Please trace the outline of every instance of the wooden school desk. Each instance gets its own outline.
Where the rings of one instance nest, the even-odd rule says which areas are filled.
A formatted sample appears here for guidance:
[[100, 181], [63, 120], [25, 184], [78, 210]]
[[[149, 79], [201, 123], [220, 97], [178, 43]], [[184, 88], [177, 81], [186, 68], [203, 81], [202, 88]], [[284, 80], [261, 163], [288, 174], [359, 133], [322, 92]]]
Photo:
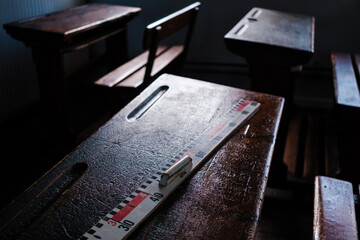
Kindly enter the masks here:
[[76, 239], [80, 237], [160, 168], [165, 160], [177, 154], [242, 99], [255, 101], [261, 104], [258, 112], [247, 122], [187, 180], [169, 196], [161, 206], [138, 228], [133, 232], [131, 238], [142, 239], [248, 239], [254, 238], [261, 210], [275, 142], [284, 102], [283, 98], [172, 75], [164, 74], [156, 80], [101, 128], [49, 171], [3, 211], [0, 217], [0, 236], [39, 239]]
[[285, 99], [285, 105], [274, 158], [274, 166], [277, 172], [273, 171], [272, 178], [275, 182], [281, 183], [286, 179], [287, 173], [287, 168], [283, 162], [283, 154], [289, 122], [292, 116], [293, 106], [293, 98], [294, 80], [292, 76], [292, 68], [297, 67], [309, 62], [314, 52], [315, 17], [310, 16], [254, 7], [224, 36], [225, 43], [228, 49], [232, 52], [240, 56], [245, 58], [249, 66], [251, 82], [251, 88], [253, 91], [262, 92], [284, 97]]
[[226, 45], [230, 51], [245, 58], [249, 64], [250, 70], [252, 90], [269, 93], [282, 96], [287, 98], [292, 96], [292, 85], [290, 76], [291, 68], [300, 65], [307, 63], [312, 57], [314, 50], [315, 18], [311, 16], [284, 12], [259, 8], [252, 8], [224, 37]]

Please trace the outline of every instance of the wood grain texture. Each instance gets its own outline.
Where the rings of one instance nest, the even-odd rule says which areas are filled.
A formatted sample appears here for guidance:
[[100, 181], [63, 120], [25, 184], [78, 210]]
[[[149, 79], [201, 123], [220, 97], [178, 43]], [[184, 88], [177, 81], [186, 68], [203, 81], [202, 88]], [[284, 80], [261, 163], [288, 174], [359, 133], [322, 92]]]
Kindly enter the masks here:
[[314, 232], [313, 239], [318, 240], [338, 239], [357, 240], [358, 238], [357, 225], [355, 216], [355, 212], [352, 183], [332, 178], [321, 176], [317, 176], [315, 180], [314, 215]]
[[[77, 239], [102, 217], [147, 179], [171, 157], [196, 138], [217, 119], [224, 114], [238, 101], [244, 98], [261, 103], [260, 110], [222, 147], [194, 174], [177, 189], [133, 234], [130, 239], [253, 239], [260, 214], [284, 99], [278, 97], [229, 87], [172, 75], [164, 74], [154, 82], [93, 135], [52, 169], [7, 208], [0, 216], [0, 236], [39, 239]], [[161, 97], [137, 120], [128, 120], [128, 115], [147, 98], [158, 89], [165, 91]], [[66, 183], [43, 197], [57, 180]], [[74, 165], [78, 166], [73, 174], [70, 170]]]

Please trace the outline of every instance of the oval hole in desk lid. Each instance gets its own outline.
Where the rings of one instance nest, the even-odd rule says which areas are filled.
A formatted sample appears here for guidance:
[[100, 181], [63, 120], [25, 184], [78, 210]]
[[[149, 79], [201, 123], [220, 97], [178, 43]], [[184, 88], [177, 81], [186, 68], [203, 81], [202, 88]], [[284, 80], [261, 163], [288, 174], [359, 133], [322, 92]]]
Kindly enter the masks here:
[[148, 97], [135, 108], [127, 117], [127, 118], [129, 121], [133, 121], [138, 119], [155, 104], [169, 88], [168, 86], [162, 86], [157, 89]]

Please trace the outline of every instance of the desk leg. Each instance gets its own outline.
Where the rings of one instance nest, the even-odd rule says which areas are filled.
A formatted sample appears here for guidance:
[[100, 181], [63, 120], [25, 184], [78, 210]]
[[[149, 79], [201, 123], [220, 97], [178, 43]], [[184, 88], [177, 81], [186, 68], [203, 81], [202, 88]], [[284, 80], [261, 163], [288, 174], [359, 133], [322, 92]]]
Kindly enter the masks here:
[[123, 31], [106, 39], [106, 47], [107, 57], [109, 60], [111, 70], [112, 70], [117, 67], [124, 63], [128, 60], [128, 41], [127, 30], [127, 26], [125, 26]]
[[261, 64], [254, 62], [249, 62], [251, 82], [251, 86], [252, 90], [269, 93], [275, 95], [285, 97], [288, 103], [292, 102], [293, 90], [293, 86], [291, 72], [291, 66], [274, 66], [266, 64]]
[[261, 92], [284, 97], [285, 101], [284, 107], [275, 147], [273, 156], [272, 167], [269, 178], [269, 185], [278, 185], [284, 183], [287, 177], [287, 167], [283, 160], [287, 134], [293, 108], [293, 80], [291, 74], [291, 66], [272, 66], [267, 64], [263, 64], [248, 60], [250, 69], [251, 87], [253, 91]]
[[37, 67], [40, 95], [44, 120], [44, 142], [50, 149], [56, 153], [67, 153], [73, 147], [74, 135], [73, 131], [70, 126], [69, 114], [68, 113], [67, 95], [63, 61], [63, 56], [59, 49], [53, 49], [33, 48], [33, 57]]

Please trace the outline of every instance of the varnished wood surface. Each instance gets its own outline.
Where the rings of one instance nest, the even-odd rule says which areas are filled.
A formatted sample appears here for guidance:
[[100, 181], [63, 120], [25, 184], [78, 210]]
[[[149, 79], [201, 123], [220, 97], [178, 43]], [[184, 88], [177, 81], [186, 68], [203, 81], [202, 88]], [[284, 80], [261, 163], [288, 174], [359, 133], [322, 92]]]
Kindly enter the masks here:
[[331, 57], [333, 65], [335, 98], [336, 103], [341, 106], [348, 107], [360, 108], [360, 92], [359, 88], [358, 83], [359, 65], [359, 55], [354, 56], [354, 60], [355, 66], [352, 62], [352, 57], [350, 54], [342, 53], [332, 53]]
[[317, 176], [315, 180], [314, 214], [314, 234], [313, 239], [318, 240], [343, 239], [352, 240], [357, 240], [358, 238], [357, 226], [355, 212], [352, 183], [332, 178], [321, 176]]
[[124, 19], [127, 21], [140, 12], [141, 8], [93, 3], [76, 7], [40, 16], [11, 23], [5, 24], [4, 27], [7, 32], [15, 38], [22, 41], [29, 41], [29, 39], [45, 42], [45, 38], [47, 40], [51, 39], [54, 41], [65, 42], [69, 43], [82, 35], [86, 34], [93, 29], [100, 28], [104, 29], [107, 25], [116, 24], [123, 24]]
[[[174, 155], [198, 136], [218, 118], [228, 111], [236, 102], [243, 98], [261, 102], [260, 110], [221, 148], [194, 174], [177, 189], [133, 234], [129, 239], [253, 239], [260, 214], [275, 141], [283, 105], [282, 98], [171, 75], [162, 75], [99, 130], [51, 170], [0, 214], [0, 237], [16, 236], [20, 239], [76, 239], [80, 236], [163, 165], [167, 158]], [[137, 120], [129, 118], [130, 113], [155, 91], [159, 91], [163, 93], [160, 99]]]
[[283, 12], [261, 8], [252, 8], [225, 36], [225, 42], [230, 51], [258, 62], [267, 63], [273, 65], [284, 65], [289, 66], [303, 64], [309, 61], [314, 51], [314, 27], [315, 21], [314, 17], [299, 14]]

